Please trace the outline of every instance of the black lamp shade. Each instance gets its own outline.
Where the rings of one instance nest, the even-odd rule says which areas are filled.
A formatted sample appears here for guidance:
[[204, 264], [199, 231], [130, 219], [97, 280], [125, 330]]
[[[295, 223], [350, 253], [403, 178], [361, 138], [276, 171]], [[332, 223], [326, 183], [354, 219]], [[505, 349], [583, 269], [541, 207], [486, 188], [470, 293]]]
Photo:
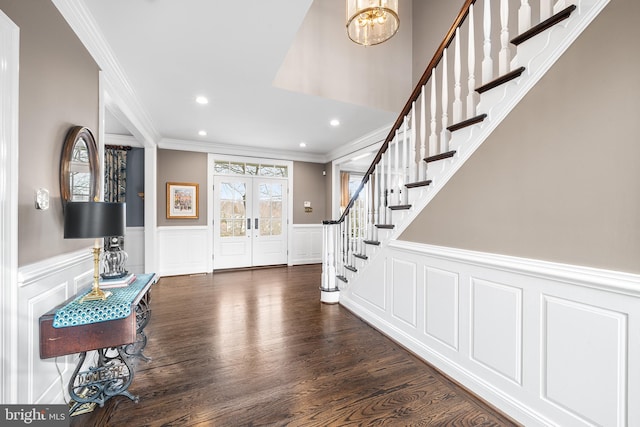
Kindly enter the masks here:
[[64, 228], [64, 238], [100, 238], [110, 236], [123, 236], [125, 233], [126, 215], [126, 203], [98, 202], [69, 202], [65, 205]]

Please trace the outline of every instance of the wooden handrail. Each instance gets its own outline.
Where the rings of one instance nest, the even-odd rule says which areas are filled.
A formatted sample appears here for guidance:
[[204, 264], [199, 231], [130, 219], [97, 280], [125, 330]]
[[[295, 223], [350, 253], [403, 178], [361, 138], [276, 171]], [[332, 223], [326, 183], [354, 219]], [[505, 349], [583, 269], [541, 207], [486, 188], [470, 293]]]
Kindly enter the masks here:
[[428, 82], [433, 70], [438, 65], [442, 58], [445, 50], [451, 43], [455, 37], [456, 29], [462, 25], [468, 15], [470, 6], [476, 2], [476, 0], [466, 0], [454, 22], [442, 41], [410, 96], [407, 102], [396, 120], [389, 133], [372, 162], [355, 192], [344, 211], [338, 220], [332, 222], [337, 223], [343, 222], [364, 187], [368, 181], [371, 174], [375, 171], [375, 167], [379, 162], [386, 151], [396, 132], [402, 125], [405, 117], [411, 110], [413, 102], [417, 100], [421, 93], [422, 87]]

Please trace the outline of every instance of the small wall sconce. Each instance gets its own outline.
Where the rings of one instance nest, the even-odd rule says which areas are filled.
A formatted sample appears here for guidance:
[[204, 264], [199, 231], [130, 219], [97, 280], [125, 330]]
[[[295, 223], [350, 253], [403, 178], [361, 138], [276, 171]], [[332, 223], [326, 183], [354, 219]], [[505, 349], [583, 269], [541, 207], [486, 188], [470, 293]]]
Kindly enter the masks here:
[[47, 210], [49, 207], [49, 192], [47, 189], [43, 188], [38, 188], [35, 192], [35, 205], [36, 209], [41, 210]]

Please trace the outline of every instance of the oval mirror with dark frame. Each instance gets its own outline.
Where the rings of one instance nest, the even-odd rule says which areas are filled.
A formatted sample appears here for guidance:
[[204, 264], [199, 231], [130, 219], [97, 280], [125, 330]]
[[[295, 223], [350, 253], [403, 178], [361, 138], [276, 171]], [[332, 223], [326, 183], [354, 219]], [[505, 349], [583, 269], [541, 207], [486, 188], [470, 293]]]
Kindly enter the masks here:
[[99, 193], [99, 154], [94, 136], [88, 128], [80, 126], [75, 126], [69, 130], [65, 140], [62, 152], [60, 166], [60, 192], [63, 206], [70, 201], [97, 201]]

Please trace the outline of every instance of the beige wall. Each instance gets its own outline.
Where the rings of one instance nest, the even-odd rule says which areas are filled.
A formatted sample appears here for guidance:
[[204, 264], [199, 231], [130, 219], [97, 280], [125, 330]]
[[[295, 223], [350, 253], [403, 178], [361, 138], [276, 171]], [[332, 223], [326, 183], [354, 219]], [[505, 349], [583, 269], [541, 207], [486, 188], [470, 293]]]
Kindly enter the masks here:
[[[67, 132], [72, 126], [79, 125], [89, 127], [98, 136], [98, 67], [54, 6], [49, 0], [0, 0], [0, 9], [12, 19], [20, 29], [19, 114], [19, 187], [18, 262], [21, 266], [92, 245], [90, 240], [63, 240], [63, 217], [59, 186], [59, 164], [63, 143]], [[34, 209], [34, 191], [41, 186], [50, 191], [50, 208], [44, 211]]]
[[324, 220], [329, 220], [336, 219], [333, 216], [333, 210], [332, 187], [332, 180], [333, 172], [332, 161], [324, 165], [323, 169], [326, 173], [325, 180], [325, 209]]
[[631, 272], [640, 274], [640, 145], [637, 140], [640, 133], [640, 81], [637, 77], [640, 66], [640, 54], [637, 45], [640, 35], [637, 19], [640, 15], [640, 3], [635, 0], [612, 0], [603, 12], [532, 91], [525, 98], [401, 236], [403, 240]]
[[[326, 219], [326, 196], [327, 176], [323, 176], [323, 172], [325, 167], [323, 164], [304, 162], [294, 162], [293, 167], [293, 176], [294, 180], [293, 187], [293, 224], [319, 224]], [[311, 201], [312, 213], [306, 213], [304, 207], [304, 201]]]
[[[458, 14], [464, 2], [463, 0], [417, 0], [413, 2], [413, 17], [412, 34], [413, 46], [412, 85], [415, 86], [427, 67], [433, 56]], [[410, 92], [408, 92], [403, 96], [407, 98]]]
[[411, 14], [412, 0], [399, 0], [400, 27], [398, 33], [390, 40], [382, 44], [365, 48], [350, 41], [346, 34], [344, 0], [314, 0], [273, 82], [274, 86], [288, 90], [394, 112], [401, 110], [411, 89], [411, 45], [412, 31]]
[[[159, 149], [157, 159], [157, 226], [198, 226], [207, 225], [207, 202], [208, 198], [207, 181], [207, 154], [203, 153], [171, 150]], [[167, 219], [166, 214], [166, 182], [196, 183], [199, 184], [199, 219]]]

